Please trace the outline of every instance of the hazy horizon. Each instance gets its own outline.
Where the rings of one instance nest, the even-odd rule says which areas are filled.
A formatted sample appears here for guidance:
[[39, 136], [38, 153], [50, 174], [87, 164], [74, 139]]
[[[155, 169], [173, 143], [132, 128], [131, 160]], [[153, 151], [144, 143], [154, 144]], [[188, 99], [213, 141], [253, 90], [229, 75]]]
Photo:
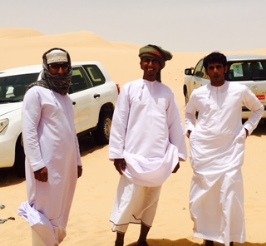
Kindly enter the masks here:
[[144, 45], [151, 43], [159, 45], [173, 52], [207, 52], [217, 50], [222, 52], [239, 50], [262, 49], [266, 48], [266, 35], [264, 31], [264, 25], [266, 21], [265, 8], [266, 10], [266, 0], [260, 0], [253, 1], [247, 0], [226, 0], [222, 1], [214, 0], [168, 0], [164, 1], [154, 0], [137, 0], [133, 1], [119, 0], [107, 0], [89, 1], [75, 0], [77, 1], [66, 0], [63, 2], [48, 0], [40, 2], [34, 0], [18, 1], [11, 0], [5, 1], [1, 4], [2, 9], [0, 17], [0, 28], [27, 28], [37, 30], [45, 35], [84, 31], [92, 32], [109, 41], [130, 43], [140, 45]]

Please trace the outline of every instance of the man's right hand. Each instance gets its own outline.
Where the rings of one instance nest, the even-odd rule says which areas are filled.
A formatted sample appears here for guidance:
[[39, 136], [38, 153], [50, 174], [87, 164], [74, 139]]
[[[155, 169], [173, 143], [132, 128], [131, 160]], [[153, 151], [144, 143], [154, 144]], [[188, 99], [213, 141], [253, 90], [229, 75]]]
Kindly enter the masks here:
[[42, 168], [34, 172], [35, 179], [42, 182], [47, 182], [48, 178], [48, 170], [45, 166], [44, 168]]
[[123, 173], [123, 172], [126, 168], [126, 161], [123, 159], [116, 159], [115, 158], [114, 163], [116, 169], [120, 174], [121, 176]]

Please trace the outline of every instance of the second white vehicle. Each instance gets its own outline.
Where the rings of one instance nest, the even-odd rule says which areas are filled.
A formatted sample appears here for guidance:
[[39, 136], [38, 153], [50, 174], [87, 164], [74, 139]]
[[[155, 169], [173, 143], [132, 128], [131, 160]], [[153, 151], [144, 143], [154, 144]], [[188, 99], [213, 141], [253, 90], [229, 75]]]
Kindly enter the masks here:
[[[72, 76], [71, 85], [69, 93], [72, 100], [74, 109], [76, 130], [78, 135], [90, 132], [93, 134], [95, 141], [99, 144], [108, 144], [112, 117], [115, 105], [119, 92], [119, 86], [113, 82], [107, 71], [100, 62], [93, 61], [87, 62], [76, 62], [72, 63]], [[29, 84], [38, 80], [42, 70], [41, 64], [33, 66], [23, 67], [5, 70], [0, 72], [0, 168], [10, 167], [14, 166], [15, 170], [19, 176], [24, 176], [24, 152], [21, 143], [21, 112], [23, 97]]]
[[[226, 75], [226, 80], [230, 82], [245, 84], [254, 93], [264, 106], [264, 113], [262, 118], [266, 120], [266, 56], [252, 55], [235, 55], [233, 56], [227, 56], [228, 66], [228, 71]], [[198, 61], [195, 67], [185, 69], [185, 79], [183, 87], [183, 92], [185, 99], [185, 103], [187, 103], [192, 92], [195, 89], [210, 82], [208, 76], [205, 71], [203, 64], [203, 58]], [[250, 116], [250, 111], [243, 106], [242, 113], [242, 118], [246, 119]]]

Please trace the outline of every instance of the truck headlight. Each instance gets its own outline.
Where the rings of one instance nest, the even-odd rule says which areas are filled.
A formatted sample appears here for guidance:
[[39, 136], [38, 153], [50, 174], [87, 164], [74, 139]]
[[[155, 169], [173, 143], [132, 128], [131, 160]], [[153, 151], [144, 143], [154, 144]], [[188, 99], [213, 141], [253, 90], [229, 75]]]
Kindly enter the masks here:
[[6, 117], [6, 119], [0, 119], [0, 134], [8, 125], [9, 121]]

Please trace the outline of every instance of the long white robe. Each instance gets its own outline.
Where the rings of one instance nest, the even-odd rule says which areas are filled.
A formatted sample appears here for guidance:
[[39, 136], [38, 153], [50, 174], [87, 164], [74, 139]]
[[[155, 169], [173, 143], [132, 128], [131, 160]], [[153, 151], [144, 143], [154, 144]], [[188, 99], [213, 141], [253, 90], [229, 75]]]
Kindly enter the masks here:
[[[26, 156], [26, 174], [28, 201], [21, 204], [19, 210], [19, 214], [25, 218], [47, 246], [53, 246], [61, 242], [64, 238], [66, 234], [66, 227], [76, 185], [77, 179], [77, 166], [81, 164], [79, 149], [74, 122], [74, 114], [71, 100], [68, 95], [64, 96], [40, 86], [33, 86], [26, 94], [23, 103], [22, 117], [23, 121], [22, 128], [24, 148]], [[48, 182], [40, 182], [34, 178], [34, 171], [38, 170], [46, 166], [48, 170]]]
[[[223, 243], [227, 246], [233, 241], [243, 243], [245, 240], [245, 232], [243, 194], [243, 183], [241, 169], [243, 164], [246, 135], [244, 127], [248, 130], [249, 134], [255, 129], [263, 113], [263, 106], [251, 91], [245, 86], [237, 83], [225, 82], [225, 84], [219, 87], [214, 87], [209, 84], [194, 90], [186, 107], [186, 129], [191, 130], [190, 139], [190, 145], [191, 163], [193, 170], [193, 175], [190, 194], [190, 209], [191, 217], [194, 222], [194, 236], [205, 239]], [[242, 126], [242, 104], [251, 110], [251, 116]], [[196, 123], [195, 112], [198, 111], [198, 118]]]
[[[126, 160], [127, 166], [122, 176], [119, 184], [114, 208], [110, 220], [116, 225], [126, 225], [131, 222], [136, 223], [136, 218], [150, 226], [154, 216], [160, 192], [161, 186], [165, 180], [169, 177], [180, 158], [185, 160], [187, 156], [184, 130], [174, 94], [167, 86], [157, 81], [151, 82], [141, 79], [128, 83], [124, 86], [119, 96], [114, 114], [112, 123], [109, 147], [109, 160], [124, 158]], [[140, 197], [139, 189], [146, 189], [149, 194], [154, 193], [147, 199], [147, 194], [143, 191]], [[150, 207], [153, 211], [149, 216], [145, 217], [144, 210], [146, 214]], [[134, 198], [138, 193], [139, 199]], [[149, 189], [144, 188], [149, 187]]]

